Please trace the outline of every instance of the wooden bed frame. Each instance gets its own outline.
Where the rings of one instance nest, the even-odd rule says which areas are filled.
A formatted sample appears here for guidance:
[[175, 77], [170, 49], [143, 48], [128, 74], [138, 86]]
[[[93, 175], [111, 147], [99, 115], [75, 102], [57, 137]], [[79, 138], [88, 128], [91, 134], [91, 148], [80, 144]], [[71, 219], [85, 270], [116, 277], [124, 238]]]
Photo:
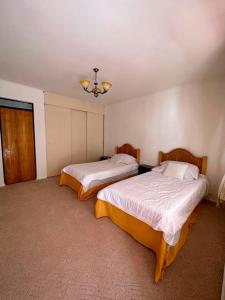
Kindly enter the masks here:
[[[179, 251], [185, 243], [191, 225], [196, 222], [199, 211], [200, 203], [195, 209], [184, 225], [183, 225], [178, 243], [174, 246], [169, 246], [165, 241], [163, 237], [163, 232], [155, 230], [152, 227], [132, 216], [105, 201], [98, 199], [96, 203], [96, 218], [100, 218], [105, 216], [109, 217], [112, 221], [142, 244], [155, 252], [156, 256], [155, 279], [155, 283], [162, 279], [166, 268], [174, 261]], [[159, 163], [168, 160], [179, 161], [191, 163], [199, 167], [201, 174], [206, 174], [207, 160], [207, 156], [197, 157], [185, 149], [177, 148], [167, 153], [159, 152]]]
[[167, 160], [176, 161], [186, 162], [197, 166], [199, 169], [201, 174], [205, 175], [206, 174], [207, 160], [207, 156], [199, 157], [193, 155], [192, 153], [185, 149], [181, 148], [176, 148], [176, 149], [169, 151], [171, 152], [165, 153], [161, 151], [159, 153], [159, 164], [162, 162]]
[[[121, 179], [101, 184], [97, 186], [93, 187], [86, 191], [84, 191], [84, 188], [82, 184], [77, 180], [73, 177], [68, 174], [67, 174], [62, 171], [60, 176], [59, 183], [60, 186], [65, 185], [69, 186], [71, 188], [78, 193], [78, 199], [81, 200], [87, 200], [97, 195], [98, 191], [111, 184], [124, 179], [134, 176], [134, 175], [129, 176], [121, 178]], [[136, 149], [136, 148], [129, 144], [125, 144], [120, 147], [117, 146], [115, 149], [115, 153], [119, 154], [120, 153], [128, 154], [136, 158], [138, 165], [140, 162], [140, 149]]]

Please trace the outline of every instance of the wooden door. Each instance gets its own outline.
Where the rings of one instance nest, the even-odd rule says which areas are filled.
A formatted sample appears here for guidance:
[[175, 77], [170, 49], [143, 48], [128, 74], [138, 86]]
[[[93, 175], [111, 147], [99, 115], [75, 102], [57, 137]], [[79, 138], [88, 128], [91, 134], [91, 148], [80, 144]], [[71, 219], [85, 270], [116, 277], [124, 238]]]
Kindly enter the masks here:
[[86, 162], [87, 158], [87, 113], [82, 111], [72, 110], [72, 119], [71, 126], [72, 124], [71, 133], [72, 153], [72, 163], [82, 163]]
[[0, 108], [1, 131], [2, 145], [4, 176], [5, 184], [10, 184], [23, 181], [35, 179], [36, 177], [35, 149], [34, 142], [33, 114], [33, 112], [28, 110], [5, 108]]
[[91, 162], [92, 161], [96, 161], [100, 159], [100, 158], [103, 154], [103, 115], [88, 112], [87, 115], [87, 161]]

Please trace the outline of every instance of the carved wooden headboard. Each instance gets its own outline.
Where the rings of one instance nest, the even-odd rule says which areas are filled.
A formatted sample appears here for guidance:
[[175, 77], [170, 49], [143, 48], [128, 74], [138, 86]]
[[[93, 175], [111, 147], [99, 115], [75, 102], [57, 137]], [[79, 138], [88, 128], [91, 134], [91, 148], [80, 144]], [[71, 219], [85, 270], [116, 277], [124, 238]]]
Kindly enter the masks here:
[[164, 161], [169, 160], [176, 161], [187, 162], [195, 165], [199, 167], [200, 173], [205, 175], [206, 174], [207, 162], [207, 156], [198, 157], [192, 154], [192, 153], [185, 149], [180, 148], [176, 148], [176, 149], [169, 151], [171, 152], [165, 153], [160, 151], [159, 154], [159, 164]]
[[137, 162], [140, 163], [140, 149], [137, 149], [132, 146], [133, 145], [127, 144], [125, 144], [120, 147], [117, 146], [115, 150], [115, 151], [117, 154], [121, 153], [128, 154], [136, 158]]

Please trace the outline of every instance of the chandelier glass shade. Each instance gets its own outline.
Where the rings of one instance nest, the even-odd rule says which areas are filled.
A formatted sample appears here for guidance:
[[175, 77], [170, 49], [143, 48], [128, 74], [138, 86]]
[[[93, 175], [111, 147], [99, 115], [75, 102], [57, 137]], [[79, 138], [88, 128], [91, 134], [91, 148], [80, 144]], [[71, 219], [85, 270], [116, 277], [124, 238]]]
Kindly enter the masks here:
[[112, 86], [112, 84], [111, 83], [106, 81], [102, 82], [102, 89], [98, 88], [97, 76], [97, 72], [100, 70], [98, 68], [94, 68], [93, 70], [95, 73], [94, 87], [92, 89], [88, 90], [88, 88], [90, 84], [90, 80], [81, 80], [80, 83], [84, 90], [89, 93], [93, 93], [96, 98], [97, 96], [98, 98], [99, 94], [104, 94], [109, 91], [109, 90]]

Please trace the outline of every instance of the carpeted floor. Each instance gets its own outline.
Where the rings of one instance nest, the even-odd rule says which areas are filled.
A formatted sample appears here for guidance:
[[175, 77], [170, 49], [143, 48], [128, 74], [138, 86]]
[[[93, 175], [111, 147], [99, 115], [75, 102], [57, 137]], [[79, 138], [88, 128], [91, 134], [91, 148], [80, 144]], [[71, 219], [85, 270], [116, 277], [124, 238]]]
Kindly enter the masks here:
[[151, 299], [155, 300], [162, 299], [166, 300], [179, 299], [183, 300], [220, 299], [223, 270], [225, 259], [225, 210], [216, 208], [213, 204], [206, 202], [196, 225], [193, 226], [187, 242], [174, 263], [167, 269], [164, 280], [157, 284], [153, 283], [155, 260], [154, 253], [138, 243], [115, 225], [107, 218], [95, 219], [94, 212], [95, 198], [85, 202], [78, 201], [74, 192], [66, 187], [58, 187], [56, 178], [50, 178], [46, 180], [22, 183], [0, 188], [0, 299], [19, 299], [23, 300], [30, 299], [83, 299]]

